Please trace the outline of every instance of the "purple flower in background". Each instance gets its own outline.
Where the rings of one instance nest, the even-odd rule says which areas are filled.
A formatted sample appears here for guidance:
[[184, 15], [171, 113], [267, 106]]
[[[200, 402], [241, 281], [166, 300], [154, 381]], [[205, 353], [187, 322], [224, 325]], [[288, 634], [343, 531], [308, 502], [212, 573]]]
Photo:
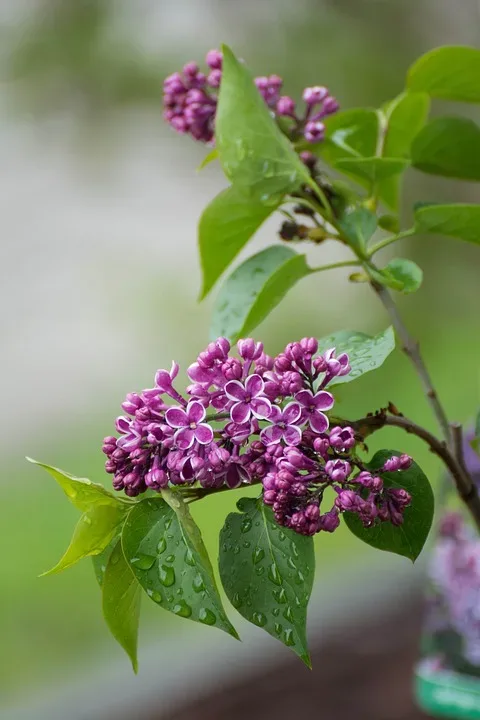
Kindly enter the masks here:
[[314, 395], [310, 389], [302, 390], [295, 395], [295, 399], [302, 407], [303, 418], [308, 421], [312, 430], [318, 433], [323, 433], [328, 429], [329, 425], [328, 417], [323, 412], [331, 409], [335, 403], [333, 397], [329, 392], [323, 391], [319, 391]]
[[179, 407], [169, 407], [165, 414], [165, 418], [168, 425], [176, 430], [174, 437], [175, 442], [180, 449], [187, 449], [191, 447], [195, 441], [203, 445], [206, 445], [212, 442], [214, 436], [212, 428], [206, 423], [202, 422], [206, 415], [206, 411], [203, 405], [199, 401], [193, 400], [188, 403], [185, 410]]
[[270, 401], [264, 395], [264, 381], [259, 375], [253, 374], [248, 377], [244, 383], [238, 380], [229, 381], [225, 386], [225, 392], [229, 400], [234, 403], [230, 410], [230, 415], [233, 422], [237, 424], [242, 424], [248, 421], [252, 415], [257, 418], [262, 419], [268, 418], [272, 409]]
[[301, 428], [297, 425], [301, 422], [301, 406], [296, 402], [291, 402], [282, 410], [277, 406], [273, 406], [268, 422], [272, 424], [262, 430], [260, 434], [260, 438], [265, 445], [272, 445], [280, 443], [282, 439], [286, 445], [294, 446], [300, 443], [302, 436]]

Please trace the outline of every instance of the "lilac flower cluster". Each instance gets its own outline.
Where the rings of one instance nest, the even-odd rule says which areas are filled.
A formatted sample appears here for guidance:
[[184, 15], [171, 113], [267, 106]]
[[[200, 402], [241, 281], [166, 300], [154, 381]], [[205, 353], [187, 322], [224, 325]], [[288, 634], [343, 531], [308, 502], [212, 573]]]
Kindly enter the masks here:
[[[107, 456], [106, 471], [114, 475], [113, 487], [135, 497], [148, 489], [159, 490], [170, 485], [190, 485], [197, 483], [204, 488], [237, 487], [243, 483], [262, 482], [264, 502], [271, 506], [278, 522], [303, 534], [335, 530], [344, 511], [357, 513], [366, 526], [382, 520], [401, 525], [404, 510], [410, 502], [410, 496], [402, 489], [385, 489], [381, 478], [367, 471], [355, 454], [356, 437], [352, 428], [338, 424], [330, 428], [327, 413], [334, 405], [333, 395], [326, 389], [333, 378], [350, 372], [348, 356], [344, 353], [337, 355], [334, 348], [318, 355], [318, 343], [313, 337], [290, 343], [275, 359], [265, 353], [262, 344], [250, 339], [239, 340], [236, 347], [238, 356], [232, 355], [229, 340], [220, 338], [208, 345], [188, 369], [189, 383], [183, 396], [173, 387], [180, 368], [174, 362], [170, 371], [160, 370], [155, 375], [155, 386], [140, 393], [129, 393], [122, 405], [125, 414], [116, 419], [116, 428], [120, 437], [105, 437], [103, 451]], [[407, 456], [389, 458], [383, 469], [390, 472], [406, 469], [412, 460]], [[320, 508], [327, 490], [331, 497], [331, 507], [325, 512]]]
[[[211, 50], [206, 54], [207, 73], [202, 72], [196, 63], [190, 62], [185, 65], [181, 73], [177, 72], [167, 77], [164, 83], [164, 119], [179, 133], [192, 135], [194, 139], [213, 145], [215, 116], [222, 73], [222, 53], [217, 50]], [[330, 95], [326, 87], [318, 86], [306, 88], [303, 93], [304, 108], [302, 113], [298, 113], [295, 102], [290, 96], [281, 95], [283, 79], [276, 75], [256, 77], [255, 84], [274, 115], [291, 119], [291, 131], [296, 138], [303, 136], [307, 142], [316, 143], [323, 139], [325, 131], [324, 118], [336, 112], [339, 106], [335, 98]]]

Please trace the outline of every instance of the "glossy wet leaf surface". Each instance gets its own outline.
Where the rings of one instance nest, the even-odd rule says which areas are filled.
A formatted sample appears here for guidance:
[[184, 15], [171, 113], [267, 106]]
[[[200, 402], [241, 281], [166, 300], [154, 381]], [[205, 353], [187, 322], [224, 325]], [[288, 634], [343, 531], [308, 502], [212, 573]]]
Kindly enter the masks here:
[[335, 347], [337, 355], [343, 352], [348, 352], [351, 368], [351, 372], [346, 376], [333, 378], [329, 385], [341, 384], [355, 380], [367, 372], [374, 370], [382, 365], [395, 348], [395, 338], [392, 326], [388, 327], [385, 331], [375, 336], [370, 336], [364, 333], [355, 331], [340, 331], [319, 340], [319, 353]]
[[279, 526], [275, 521], [271, 509], [264, 505], [261, 499], [243, 498], [236, 504], [240, 512], [228, 514], [220, 535], [219, 566], [223, 586], [231, 603], [243, 617], [264, 630], [290, 648], [310, 667], [306, 635], [306, 619], [307, 607], [314, 581], [315, 562], [312, 538], [299, 535], [293, 531]]
[[141, 501], [129, 513], [122, 534], [122, 545], [125, 556], [136, 578], [152, 601], [175, 615], [219, 628], [236, 637], [236, 632], [225, 614], [215, 583], [210, 562], [198, 529], [182, 501], [178, 498], [177, 512], [161, 498]]

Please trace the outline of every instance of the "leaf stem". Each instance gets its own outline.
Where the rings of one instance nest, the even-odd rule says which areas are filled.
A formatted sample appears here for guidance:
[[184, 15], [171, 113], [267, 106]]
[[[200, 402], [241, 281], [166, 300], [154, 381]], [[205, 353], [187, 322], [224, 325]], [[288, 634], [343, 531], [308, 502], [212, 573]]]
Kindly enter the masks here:
[[322, 266], [311, 268], [309, 270], [313, 273], [339, 268], [346, 267], [358, 267], [362, 263], [358, 260], [353, 260], [351, 261], [343, 261]]
[[440, 427], [448, 445], [451, 441], [451, 434], [450, 425], [443, 407], [435, 389], [429, 373], [420, 352], [419, 343], [413, 339], [400, 316], [396, 305], [389, 291], [382, 285], [371, 279], [370, 284], [377, 295], [388, 314], [395, 331], [401, 342], [403, 352], [405, 353], [410, 360], [422, 384], [423, 390]]
[[[402, 415], [388, 415], [384, 409], [377, 413], [349, 423], [362, 439], [386, 426], [397, 427], [420, 438], [427, 443], [431, 451], [441, 459], [453, 477], [459, 496], [470, 512], [478, 529], [480, 530], [480, 498], [473, 480], [465, 468], [463, 463], [455, 453], [451, 451], [446, 442], [440, 440], [427, 430]], [[461, 426], [454, 424], [457, 441], [461, 441]]]
[[376, 253], [380, 250], [395, 242], [404, 238], [409, 237], [415, 234], [415, 228], [411, 228], [395, 235], [385, 238], [374, 245], [368, 252], [368, 258], [371, 258]]

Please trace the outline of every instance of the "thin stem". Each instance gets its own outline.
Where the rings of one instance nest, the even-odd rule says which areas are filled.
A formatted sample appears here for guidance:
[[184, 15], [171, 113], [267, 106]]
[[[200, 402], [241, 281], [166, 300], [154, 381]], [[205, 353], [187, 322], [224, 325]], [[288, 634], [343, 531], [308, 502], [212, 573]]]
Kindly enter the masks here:
[[428, 371], [421, 355], [418, 342], [413, 339], [404, 324], [399, 314], [393, 298], [386, 288], [373, 280], [371, 280], [371, 285], [382, 303], [389, 316], [395, 331], [400, 340], [402, 345], [402, 349], [412, 363], [422, 385], [423, 390], [445, 438], [448, 445], [451, 441], [451, 434], [449, 422], [444, 409], [440, 401]]
[[334, 219], [334, 215], [333, 210], [328, 200], [326, 195], [323, 190], [316, 182], [312, 177], [310, 180], [310, 185], [314, 191], [320, 199], [324, 207], [327, 216], [327, 220], [330, 222]]
[[397, 427], [420, 438], [428, 444], [431, 451], [439, 457], [450, 471], [456, 486], [458, 494], [469, 510], [479, 531], [480, 529], [480, 499], [475, 485], [471, 477], [457, 457], [449, 448], [446, 443], [437, 438], [427, 430], [402, 415], [388, 415], [385, 410], [353, 422], [349, 423], [362, 438], [362, 439], [386, 426]]
[[345, 267], [357, 267], [362, 264], [358, 261], [343, 261], [313, 268], [310, 268], [311, 272], [320, 272], [333, 269]]
[[200, 500], [213, 494], [217, 494], [221, 492], [231, 491], [245, 487], [250, 487], [261, 483], [260, 479], [255, 479], [251, 483], [240, 486], [237, 488], [231, 488], [226, 485], [216, 488], [205, 488], [201, 487], [197, 488], [191, 488], [183, 492], [182, 495], [185, 498], [186, 502], [192, 502]]
[[393, 236], [385, 238], [374, 245], [372, 247], [369, 251], [367, 256], [370, 258], [377, 252], [387, 246], [404, 238], [409, 237], [415, 234], [415, 229], [411, 227], [411, 229], [401, 232]]
[[461, 423], [454, 422], [450, 424], [454, 452], [458, 462], [466, 474], [468, 471], [465, 462], [464, 454], [464, 450], [463, 429]]

